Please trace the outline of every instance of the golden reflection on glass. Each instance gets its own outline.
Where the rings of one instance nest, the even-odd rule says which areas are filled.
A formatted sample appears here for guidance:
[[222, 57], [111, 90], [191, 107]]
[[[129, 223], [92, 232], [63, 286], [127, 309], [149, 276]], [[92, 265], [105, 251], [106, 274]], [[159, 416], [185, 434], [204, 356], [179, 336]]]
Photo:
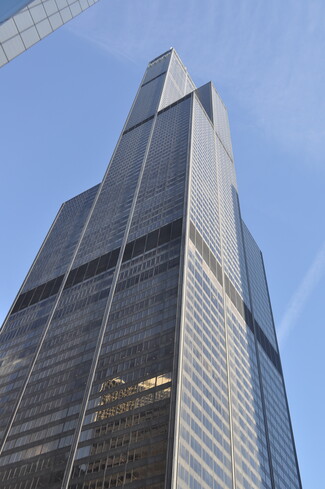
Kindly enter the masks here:
[[[124, 383], [123, 379], [118, 377], [106, 381], [102, 383], [100, 391], [102, 394], [98, 399], [91, 402], [98, 406], [104, 406], [120, 399], [140, 393], [168, 383], [171, 381], [171, 373], [166, 373], [161, 375], [146, 379], [134, 385], [123, 387]], [[102, 420], [143, 406], [165, 398], [170, 396], [170, 386], [169, 388], [132, 399], [122, 403], [102, 409], [98, 409], [95, 414], [94, 421]], [[116, 389], [112, 392], [109, 392], [111, 389]], [[120, 385], [122, 388], [117, 389]]]

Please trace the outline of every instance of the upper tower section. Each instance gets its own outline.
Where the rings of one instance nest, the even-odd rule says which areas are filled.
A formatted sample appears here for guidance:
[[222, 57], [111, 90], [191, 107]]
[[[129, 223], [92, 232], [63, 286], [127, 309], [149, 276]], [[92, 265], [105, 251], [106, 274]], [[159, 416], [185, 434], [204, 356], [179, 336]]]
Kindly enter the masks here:
[[165, 108], [194, 90], [196, 88], [187, 71], [176, 52], [172, 47], [171, 49], [151, 61], [148, 65], [129, 115], [125, 129], [127, 131], [135, 126], [144, 122], [153, 117], [156, 112]]

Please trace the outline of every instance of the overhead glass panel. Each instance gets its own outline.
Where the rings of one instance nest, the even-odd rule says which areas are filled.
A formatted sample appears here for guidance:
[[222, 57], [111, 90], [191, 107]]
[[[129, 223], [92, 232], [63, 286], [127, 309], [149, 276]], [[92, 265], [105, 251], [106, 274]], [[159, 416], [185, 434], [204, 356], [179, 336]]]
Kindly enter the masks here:
[[26, 7], [30, 2], [31, 4], [31, 0], [2, 0], [0, 3], [0, 23], [1, 23], [7, 20], [22, 9], [22, 8]]

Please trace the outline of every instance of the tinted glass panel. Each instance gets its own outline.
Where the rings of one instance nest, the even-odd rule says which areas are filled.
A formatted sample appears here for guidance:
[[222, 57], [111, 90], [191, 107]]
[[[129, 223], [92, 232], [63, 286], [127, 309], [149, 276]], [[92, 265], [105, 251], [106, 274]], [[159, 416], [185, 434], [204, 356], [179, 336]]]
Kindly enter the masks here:
[[156, 230], [148, 234], [146, 246], [146, 251], [148, 251], [156, 247], [158, 243], [158, 234], [159, 230]]
[[119, 254], [120, 249], [115, 249], [117, 250], [113, 250], [110, 255], [110, 259], [109, 261], [108, 268], [111, 268], [115, 266], [117, 262]]
[[135, 242], [133, 253], [133, 256], [137, 256], [143, 253], [145, 249], [146, 237], [147, 236], [143, 236], [143, 237], [138, 238]]
[[172, 223], [172, 226], [171, 239], [173, 239], [177, 237], [181, 236], [182, 230], [182, 219], [178, 219]]
[[126, 261], [131, 259], [133, 250], [134, 242], [130, 242], [132, 243], [127, 243], [127, 245], [126, 245], [123, 257], [123, 261]]
[[100, 273], [108, 269], [109, 257], [110, 259], [110, 253], [105, 253], [107, 254], [102, 255], [99, 260], [99, 264], [97, 269], [97, 273]]
[[87, 264], [85, 264], [78, 267], [76, 276], [74, 281], [74, 285], [75, 284], [82, 282], [84, 279], [85, 273], [87, 268]]
[[168, 224], [160, 229], [158, 245], [160, 245], [168, 242], [169, 240], [170, 242], [171, 232], [171, 224]]
[[99, 258], [97, 258], [88, 263], [88, 266], [85, 275], [85, 279], [92, 277], [96, 274], [97, 266], [98, 268]]

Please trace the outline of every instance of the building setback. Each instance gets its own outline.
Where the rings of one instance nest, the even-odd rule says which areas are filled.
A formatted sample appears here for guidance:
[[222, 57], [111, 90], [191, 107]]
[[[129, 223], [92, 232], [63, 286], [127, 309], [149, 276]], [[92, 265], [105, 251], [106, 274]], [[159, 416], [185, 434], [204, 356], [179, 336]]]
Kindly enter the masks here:
[[0, 67], [4, 65], [42, 39], [98, 1], [99, 0], [1, 0], [0, 11]]
[[2, 489], [107, 489], [113, 487], [138, 489], [301, 489], [301, 485], [280, 360], [261, 252], [241, 218], [226, 109], [212, 83], [196, 88], [175, 50], [171, 49], [149, 63], [102, 183], [63, 203], [2, 327], [0, 384], [1, 430], [0, 485]]

